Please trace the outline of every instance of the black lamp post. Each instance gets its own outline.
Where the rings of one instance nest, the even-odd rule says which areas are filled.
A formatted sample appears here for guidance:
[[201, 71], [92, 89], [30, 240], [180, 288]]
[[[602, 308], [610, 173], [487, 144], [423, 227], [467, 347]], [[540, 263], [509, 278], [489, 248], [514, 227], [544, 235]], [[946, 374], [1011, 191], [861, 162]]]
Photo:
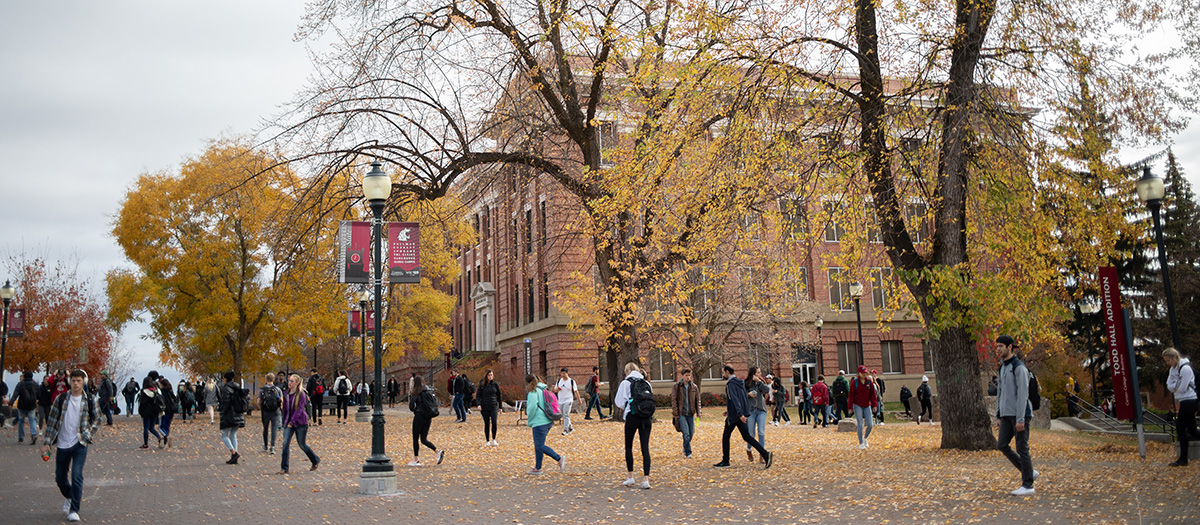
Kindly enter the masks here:
[[854, 302], [857, 323], [858, 337], [858, 356], [859, 360], [858, 365], [865, 365], [863, 346], [860, 300], [863, 292], [863, 286], [860, 282], [856, 281], [849, 285], [849, 290]]
[[[371, 454], [364, 463], [360, 477], [360, 492], [371, 494], [390, 494], [396, 492], [396, 484], [394, 466], [385, 453], [384, 421], [381, 396], [375, 396], [371, 420], [372, 430], [372, 443]], [[387, 174], [381, 170], [381, 163], [373, 161], [371, 171], [364, 177], [362, 183], [364, 195], [372, 211], [373, 234], [374, 308], [375, 312], [382, 312], [382, 266], [381, 235], [383, 211], [391, 191], [391, 181]], [[377, 315], [375, 322], [373, 347], [376, 384], [381, 383], [382, 359], [382, 316]]]
[[[361, 358], [361, 376], [360, 385], [365, 383], [365, 351], [367, 332], [367, 306], [372, 297], [371, 292], [365, 289], [359, 294], [360, 316], [360, 334], [362, 343]], [[364, 400], [360, 400], [356, 416], [356, 421], [367, 421], [369, 411]]]
[[8, 336], [8, 328], [9, 308], [11, 300], [15, 297], [15, 289], [7, 279], [5, 283], [0, 289], [0, 297], [3, 301], [3, 310], [2, 333], [0, 333], [0, 384], [3, 384], [4, 378], [6, 345]]
[[819, 316], [817, 316], [814, 324], [817, 333], [818, 355], [818, 375], [823, 375], [824, 360], [823, 355], [823, 342], [821, 338], [821, 332], [823, 324], [823, 319]]
[[1139, 198], [1145, 204], [1152, 214], [1159, 259], [1163, 281], [1170, 325], [1174, 347], [1183, 353], [1175, 312], [1172, 289], [1170, 282], [1168, 260], [1163, 239], [1162, 228], [1160, 217], [1161, 202], [1165, 195], [1164, 181], [1151, 173], [1149, 166], [1143, 166], [1143, 176], [1137, 180], [1136, 185]]

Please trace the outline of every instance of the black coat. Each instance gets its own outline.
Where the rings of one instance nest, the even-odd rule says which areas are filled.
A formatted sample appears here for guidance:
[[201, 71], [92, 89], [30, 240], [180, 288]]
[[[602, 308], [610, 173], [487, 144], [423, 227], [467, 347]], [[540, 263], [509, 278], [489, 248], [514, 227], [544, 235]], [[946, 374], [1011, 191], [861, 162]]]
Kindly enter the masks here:
[[[37, 382], [31, 379], [18, 382], [11, 399], [16, 400], [18, 410], [36, 410], [38, 402], [39, 386]], [[28, 393], [29, 402], [25, 401], [21, 395]]]
[[498, 383], [493, 381], [480, 385], [477, 390], [477, 396], [479, 404], [481, 410], [488, 411], [496, 410], [500, 407], [502, 402], [501, 391]]
[[245, 415], [238, 407], [246, 407], [246, 402], [245, 397], [248, 392], [236, 383], [230, 381], [225, 383], [217, 389], [218, 395], [218, 404], [220, 411], [220, 429], [233, 428], [245, 427]]

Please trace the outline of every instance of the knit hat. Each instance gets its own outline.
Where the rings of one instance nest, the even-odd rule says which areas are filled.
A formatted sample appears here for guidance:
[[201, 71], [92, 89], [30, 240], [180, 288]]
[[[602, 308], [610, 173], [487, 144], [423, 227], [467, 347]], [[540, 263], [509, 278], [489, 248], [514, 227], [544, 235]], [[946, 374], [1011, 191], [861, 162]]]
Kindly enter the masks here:
[[923, 375], [922, 377], [922, 381], [923, 383], [927, 383], [929, 380], [928, 376], [927, 375]]
[[997, 343], [1005, 344], [1006, 345], [1013, 346], [1016, 344], [1014, 340], [1011, 336], [1007, 335], [1000, 335], [996, 340]]

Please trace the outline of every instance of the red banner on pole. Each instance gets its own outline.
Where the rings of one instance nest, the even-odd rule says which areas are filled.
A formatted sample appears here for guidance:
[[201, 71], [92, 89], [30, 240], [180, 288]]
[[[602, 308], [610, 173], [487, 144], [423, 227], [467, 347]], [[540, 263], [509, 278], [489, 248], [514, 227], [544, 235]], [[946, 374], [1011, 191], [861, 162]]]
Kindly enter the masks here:
[[1123, 320], [1118, 277], [1116, 267], [1100, 267], [1099, 274], [1105, 326], [1105, 335], [1107, 342], [1107, 353], [1112, 373], [1116, 418], [1121, 419], [1134, 419], [1134, 407], [1131, 375], [1129, 369], [1129, 351], [1126, 347], [1125, 327]]
[[21, 307], [17, 308], [9, 308], [8, 331], [8, 337], [23, 337], [25, 329], [25, 307]]
[[371, 274], [370, 260], [371, 232], [371, 223], [360, 221], [341, 221], [339, 225], [338, 238], [338, 283], [369, 283]]
[[393, 284], [402, 283], [411, 283], [416, 284], [420, 282], [419, 231], [419, 224], [411, 222], [390, 222], [388, 226], [388, 274], [389, 282]]
[[[348, 316], [348, 336], [352, 338], [363, 337], [362, 329], [361, 314], [361, 310], [352, 310], [347, 312]], [[374, 336], [375, 315], [373, 310], [368, 310], [366, 317], [366, 336]]]

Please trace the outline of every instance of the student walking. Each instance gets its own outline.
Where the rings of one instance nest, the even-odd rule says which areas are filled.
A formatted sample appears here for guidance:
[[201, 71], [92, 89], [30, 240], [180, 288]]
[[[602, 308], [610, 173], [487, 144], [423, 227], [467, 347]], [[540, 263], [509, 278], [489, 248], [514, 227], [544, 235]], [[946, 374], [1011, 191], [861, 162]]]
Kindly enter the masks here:
[[557, 396], [559, 405], [559, 409], [562, 415], [562, 436], [568, 436], [573, 432], [574, 428], [570, 418], [570, 415], [573, 405], [579, 394], [575, 380], [569, 376], [568, 368], [563, 367], [560, 371], [560, 375], [556, 385], [551, 389]]
[[410, 396], [409, 407], [414, 415], [412, 426], [413, 459], [407, 466], [414, 467], [422, 466], [419, 460], [420, 445], [424, 445], [435, 453], [436, 463], [441, 464], [446, 453], [427, 439], [433, 417], [439, 416], [438, 404], [433, 387], [424, 385], [423, 380], [420, 376], [414, 376], [413, 383], [416, 392]]
[[157, 427], [165, 410], [165, 403], [158, 389], [156, 380], [157, 372], [152, 371], [143, 381], [143, 388], [138, 397], [138, 410], [143, 422], [143, 444], [139, 449], [148, 449], [148, 439], [150, 435], [155, 435], [158, 448], [163, 448], [163, 436]]
[[494, 373], [490, 369], [485, 371], [478, 388], [477, 393], [484, 430], [485, 440], [485, 446], [498, 446], [497, 438], [498, 424], [498, 415], [502, 402], [500, 385], [494, 379]]
[[591, 411], [594, 406], [601, 420], [608, 418], [602, 412], [600, 402], [599, 389], [600, 383], [597, 366], [593, 366], [592, 370], [592, 374], [585, 387], [585, 391], [589, 397], [588, 404], [585, 413], [585, 420], [591, 420]]
[[98, 398], [102, 413], [106, 418], [106, 425], [111, 426], [113, 423], [113, 409], [119, 410], [116, 400], [117, 391], [116, 386], [109, 377], [107, 371], [100, 371], [101, 379], [97, 391]]
[[[264, 383], [260, 389], [257, 401], [257, 406], [260, 412], [262, 427], [263, 451], [274, 455], [277, 435], [282, 424], [281, 410], [283, 403], [283, 392], [275, 384], [276, 374], [268, 373]], [[299, 384], [299, 376], [297, 376], [297, 388]], [[307, 417], [304, 421], [305, 427], [307, 426]]]
[[158, 382], [158, 391], [162, 399], [162, 413], [160, 418], [159, 427], [162, 438], [162, 446], [166, 448], [171, 448], [170, 426], [175, 415], [178, 411], [178, 400], [174, 393], [173, 387], [165, 377], [159, 377]]
[[17, 410], [16, 424], [18, 428], [18, 442], [24, 442], [24, 432], [27, 425], [30, 433], [30, 445], [36, 445], [38, 434], [37, 415], [37, 406], [39, 386], [33, 379], [32, 371], [24, 371], [22, 375], [22, 379], [16, 386], [10, 399], [9, 406], [16, 406]]
[[1170, 368], [1166, 384], [1167, 388], [1172, 394], [1177, 407], [1176, 429], [1180, 452], [1177, 460], [1168, 465], [1174, 467], [1188, 466], [1188, 457], [1190, 436], [1197, 433], [1196, 416], [1197, 409], [1199, 403], [1195, 383], [1195, 372], [1189, 360], [1173, 348], [1168, 348], [1162, 352], [1163, 359]]
[[387, 393], [389, 408], [394, 407], [395, 401], [400, 389], [400, 385], [395, 376], [391, 376], [388, 381], [387, 386]]
[[210, 379], [207, 381], [206, 386], [204, 399], [208, 414], [210, 418], [210, 424], [214, 424], [214, 417], [218, 402], [218, 394], [216, 385], [214, 381]]
[[750, 410], [744, 382], [734, 374], [734, 369], [729, 365], [724, 365], [722, 373], [723, 379], [727, 380], [726, 389], [726, 419], [722, 439], [722, 460], [713, 466], [717, 468], [729, 467], [730, 439], [733, 430], [737, 429], [745, 442], [760, 453], [765, 462], [765, 468], [769, 469], [773, 462], [774, 456], [761, 445], [750, 433], [747, 426]]
[[700, 417], [701, 408], [698, 385], [694, 383], [691, 369], [684, 369], [680, 379], [672, 388], [671, 400], [672, 416], [676, 421], [676, 426], [683, 436], [683, 453], [685, 458], [692, 459], [692, 453], [691, 442], [695, 432], [695, 418]]
[[181, 418], [185, 421], [190, 418], [194, 419], [195, 416], [194, 411], [196, 397], [191, 383], [185, 381], [178, 389], [178, 397], [180, 401], [181, 413]]
[[122, 391], [126, 406], [126, 417], [130, 417], [133, 413], [135, 399], [141, 389], [135, 379], [132, 376], [129, 381], [124, 387]]
[[310, 401], [310, 410], [309, 419], [311, 423], [314, 419], [319, 427], [323, 422], [323, 402], [326, 392], [323, 380], [315, 368], [311, 368], [311, 374], [305, 383], [305, 389]]
[[818, 419], [820, 419], [821, 428], [825, 428], [829, 424], [829, 418], [828, 407], [830, 399], [830, 393], [828, 387], [825, 383], [825, 379], [823, 375], [819, 375], [816, 382], [811, 388], [814, 407], [813, 414], [813, 428], [817, 428]]
[[782, 381], [774, 376], [768, 375], [767, 380], [772, 392], [771, 400], [773, 404], [773, 416], [772, 421], [775, 426], [779, 426], [781, 420], [784, 422], [784, 426], [790, 425], [790, 417], [786, 410], [788, 398], [787, 390]]
[[557, 407], [552, 407], [547, 404], [546, 385], [534, 375], [530, 374], [525, 377], [526, 402], [525, 406], [527, 425], [531, 430], [535, 454], [535, 467], [526, 473], [530, 475], [539, 475], [543, 474], [542, 465], [544, 456], [549, 456], [557, 462], [561, 472], [565, 467], [565, 458], [557, 453], [544, 442], [554, 422], [547, 416], [547, 412], [553, 413]]
[[797, 388], [796, 400], [797, 398], [798, 415], [800, 419], [799, 424], [806, 425], [814, 418], [812, 411], [813, 410], [811, 389], [806, 381], [801, 381]]
[[857, 376], [850, 381], [848, 399], [857, 424], [856, 427], [859, 445], [859, 450], [869, 448], [869, 437], [874, 425], [874, 413], [878, 403], [878, 394], [875, 382], [870, 378], [866, 366], [860, 365], [857, 370]]
[[332, 386], [333, 391], [336, 396], [336, 404], [335, 409], [336, 421], [341, 424], [345, 424], [348, 416], [348, 404], [350, 395], [353, 389], [351, 382], [345, 375], [345, 371], [340, 371]]
[[849, 389], [849, 383], [845, 376], [845, 370], [839, 370], [839, 374], [834, 380], [830, 388], [832, 399], [831, 405], [833, 408], [835, 418], [834, 423], [852, 415], [849, 409], [848, 401]]
[[[1030, 372], [1023, 362], [1014, 354], [1018, 346], [1010, 336], [1002, 335], [996, 339], [996, 350], [1002, 363], [999, 373], [997, 408], [998, 450], [1021, 472], [1021, 485], [1010, 493], [1016, 496], [1034, 495], [1034, 483], [1039, 473], [1033, 469], [1029, 446], [1029, 429], [1027, 424], [1032, 420], [1032, 406], [1029, 400]], [[1016, 437], [1016, 452], [1011, 448], [1010, 443]]]
[[[288, 379], [287, 390], [282, 396], [280, 405], [281, 418], [284, 424], [283, 431], [283, 444], [280, 470], [277, 474], [287, 474], [289, 470], [289, 454], [292, 437], [295, 436], [298, 445], [307, 457], [311, 464], [310, 471], [316, 471], [321, 460], [306, 443], [306, 437], [309, 420], [306, 408], [308, 401], [307, 393], [301, 386], [302, 380], [298, 374], [291, 374]], [[275, 453], [272, 446], [271, 453]]]
[[928, 384], [929, 380], [928, 375], [923, 375], [922, 380], [922, 385], [918, 387], [916, 394], [917, 399], [920, 405], [920, 412], [917, 417], [917, 424], [919, 425], [924, 417], [926, 421], [932, 421], [933, 415], [931, 404], [931, 390]]
[[38, 393], [37, 407], [38, 413], [38, 427], [44, 429], [48, 418], [51, 406], [54, 400], [53, 375], [46, 375], [39, 386]]
[[84, 391], [87, 376], [83, 370], [76, 369], [71, 372], [69, 390], [56, 398], [53, 402], [45, 430], [44, 453], [56, 452], [55, 479], [61, 495], [66, 499], [61, 509], [71, 523], [80, 521], [79, 513], [83, 491], [83, 472], [87, 456], [87, 452], [100, 425], [100, 416], [95, 396]]
[[[765, 449], [765, 435], [767, 423], [767, 415], [766, 404], [771, 393], [770, 389], [764, 382], [757, 367], [751, 366], [749, 370], [745, 382], [746, 395], [750, 410], [750, 414], [748, 418], [748, 429], [752, 435], [756, 435], [757, 440]], [[752, 446], [747, 445], [746, 452], [749, 460], [754, 461]]]
[[245, 426], [245, 415], [246, 393], [243, 388], [233, 381], [237, 375], [231, 370], [224, 373], [225, 383], [219, 388], [218, 401], [220, 412], [220, 419], [221, 441], [230, 452], [231, 458], [225, 463], [237, 465], [240, 457], [238, 450], [238, 430]]
[[623, 416], [625, 423], [625, 456], [628, 476], [623, 485], [632, 486], [637, 483], [634, 473], [634, 461], [632, 449], [634, 434], [638, 435], [642, 456], [642, 469], [643, 479], [641, 483], [641, 489], [651, 489], [650, 480], [651, 458], [649, 445], [655, 407], [653, 392], [650, 384], [641, 373], [636, 363], [631, 362], [625, 365], [626, 377], [619, 386], [614, 399], [614, 407], [621, 407], [625, 410]]

